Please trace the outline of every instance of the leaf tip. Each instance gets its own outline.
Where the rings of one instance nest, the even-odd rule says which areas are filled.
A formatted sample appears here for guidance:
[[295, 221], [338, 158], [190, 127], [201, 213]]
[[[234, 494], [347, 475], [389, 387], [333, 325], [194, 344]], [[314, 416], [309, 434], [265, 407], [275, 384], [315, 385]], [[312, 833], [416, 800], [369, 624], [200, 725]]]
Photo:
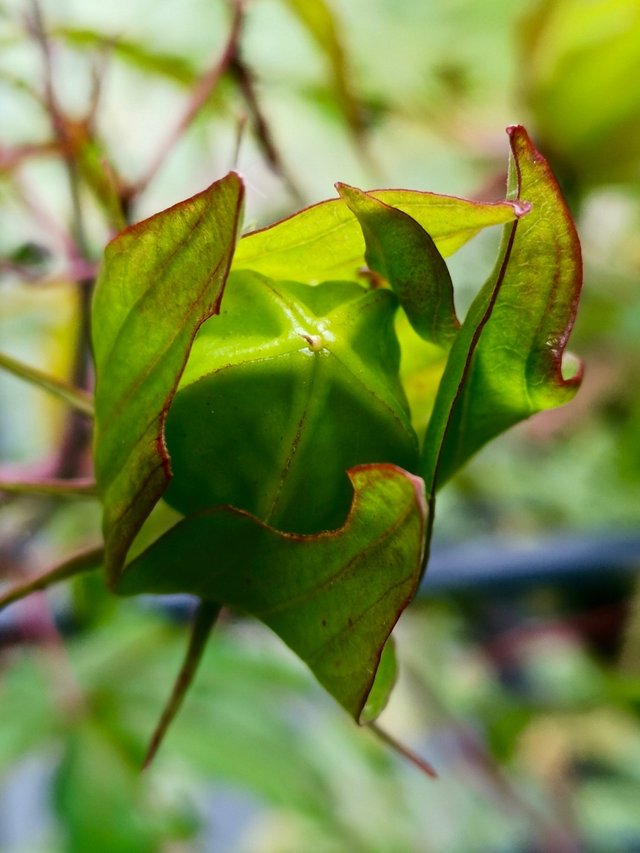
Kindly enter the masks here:
[[510, 140], [511, 145], [524, 144], [534, 148], [527, 130], [522, 124], [513, 124], [506, 127], [506, 132]]
[[561, 354], [560, 358], [559, 379], [562, 386], [573, 394], [577, 392], [581, 385], [584, 377], [585, 369], [585, 364], [583, 360], [570, 351], [564, 350]]
[[509, 137], [511, 148], [514, 158], [526, 156], [530, 157], [532, 161], [541, 163], [546, 165], [546, 160], [534, 144], [528, 132], [524, 126], [519, 124], [507, 126], [506, 131]]
[[517, 199], [512, 202], [513, 210], [516, 218], [519, 219], [532, 211], [533, 205], [526, 201]]
[[[245, 180], [243, 174], [238, 170], [232, 170], [221, 180], [228, 180], [231, 182], [236, 184], [241, 194], [244, 192], [245, 186]], [[213, 183], [218, 183], [217, 181]]]
[[353, 186], [343, 182], [336, 182], [334, 185], [338, 193], [342, 200], [347, 202], [348, 205], [350, 199], [359, 198], [366, 196], [365, 192]]

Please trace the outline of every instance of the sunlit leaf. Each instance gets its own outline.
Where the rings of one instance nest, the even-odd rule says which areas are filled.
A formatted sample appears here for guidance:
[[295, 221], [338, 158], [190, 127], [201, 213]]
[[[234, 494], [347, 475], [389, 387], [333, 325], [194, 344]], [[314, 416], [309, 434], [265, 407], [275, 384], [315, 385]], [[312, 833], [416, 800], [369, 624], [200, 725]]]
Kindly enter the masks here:
[[336, 531], [307, 536], [280, 533], [244, 513], [222, 506], [187, 517], [129, 565], [116, 587], [120, 594], [189, 592], [209, 601], [221, 603], [259, 618], [275, 632], [305, 661], [322, 685], [358, 720], [370, 691], [384, 646], [398, 617], [414, 594], [422, 563], [425, 516], [422, 481], [393, 466], [372, 464], [351, 471], [355, 494], [353, 508], [344, 526]]
[[562, 367], [563, 353], [574, 321], [581, 284], [581, 257], [577, 234], [554, 177], [522, 127], [509, 128], [512, 153], [508, 193], [515, 199], [527, 199], [532, 209], [524, 218], [506, 227], [502, 247], [494, 273], [474, 301], [449, 355], [426, 435], [421, 472], [430, 493], [465, 462], [482, 445], [512, 425], [538, 411], [569, 402], [581, 381], [579, 371], [565, 379]]
[[103, 500], [107, 577], [115, 579], [134, 536], [167, 486], [171, 475], [163, 437], [164, 420], [199, 325], [218, 310], [234, 247], [239, 220], [243, 190], [241, 181], [233, 172], [203, 192], [123, 232], [107, 247], [104, 265], [97, 284], [93, 312], [93, 340], [97, 374], [95, 459], [96, 477]]
[[[356, 218], [342, 199], [332, 199], [307, 208], [292, 216], [266, 228], [247, 234], [239, 241], [234, 260], [234, 269], [251, 269], [277, 279], [289, 279], [312, 283], [333, 279], [356, 279], [364, 257], [365, 243]], [[485, 227], [514, 221], [519, 212], [519, 206], [509, 202], [485, 204], [437, 194], [406, 190], [375, 190], [367, 194], [408, 214], [428, 232], [440, 253], [445, 257], [452, 254]]]

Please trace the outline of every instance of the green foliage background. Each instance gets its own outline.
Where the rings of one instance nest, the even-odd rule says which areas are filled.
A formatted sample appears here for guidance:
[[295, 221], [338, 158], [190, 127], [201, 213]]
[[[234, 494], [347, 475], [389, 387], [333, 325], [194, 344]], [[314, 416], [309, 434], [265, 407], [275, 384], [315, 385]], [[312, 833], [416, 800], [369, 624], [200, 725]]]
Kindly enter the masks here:
[[[587, 850], [623, 851], [638, 843], [640, 652], [639, 604], [631, 580], [608, 579], [606, 561], [601, 579], [592, 587], [562, 588], [552, 583], [516, 594], [489, 595], [475, 587], [415, 602], [397, 632], [402, 675], [384, 723], [437, 765], [442, 779], [432, 784], [355, 728], [310, 682], [307, 673], [263, 628], [235, 619], [215, 635], [191, 696], [150, 773], [138, 774], [146, 742], [179, 660], [184, 628], [143, 603], [113, 603], [95, 578], [26, 602], [2, 617], [0, 760], [0, 846], [8, 851], [67, 850], [381, 851], [526, 850], [554, 838], [575, 839]], [[191, 194], [236, 165], [246, 178], [249, 219], [258, 226], [332, 194], [336, 179], [357, 186], [404, 186], [489, 199], [503, 197], [507, 123], [525, 122], [561, 179], [579, 225], [586, 263], [585, 298], [571, 345], [588, 364], [584, 387], [570, 407], [534, 418], [482, 452], [441, 494], [437, 533], [440, 543], [505, 536], [531, 542], [555, 532], [637, 531], [640, 504], [638, 230], [639, 221], [640, 13], [634, 0], [540, 2], [364, 0], [332, 5], [335, 20], [313, 17], [322, 4], [256, 0], [249, 4], [241, 44], [269, 136], [261, 139], [237, 75], [226, 75], [135, 203], [136, 220]], [[127, 183], [144, 176], [202, 72], [218, 61], [229, 30], [229, 9], [222, 1], [91, 3], [53, 0], [42, 7], [55, 51], [56, 89], [65, 110], [76, 118], [87, 258], [96, 260], [112, 231], [120, 227], [105, 156]], [[74, 215], [62, 163], [50, 150], [50, 121], [33, 93], [42, 92], [42, 59], [25, 23], [30, 3], [0, 2], [1, 268], [0, 351], [68, 377], [78, 328], [77, 284], [84, 259], [69, 257], [65, 232]], [[34, 570], [98, 537], [100, 512], [92, 500], [53, 505], [24, 499], [4, 502], [0, 515], [2, 573], [8, 575], [20, 564]], [[0, 445], [3, 472], [44, 467], [56, 455], [65, 416], [64, 406], [0, 372]], [[484, 233], [449, 262], [458, 292], [467, 304], [492, 264], [498, 234]], [[81, 120], [91, 99], [92, 68], [101, 82], [94, 134], [84, 134]], [[403, 367], [418, 400], [430, 372], [416, 372], [410, 352]]]

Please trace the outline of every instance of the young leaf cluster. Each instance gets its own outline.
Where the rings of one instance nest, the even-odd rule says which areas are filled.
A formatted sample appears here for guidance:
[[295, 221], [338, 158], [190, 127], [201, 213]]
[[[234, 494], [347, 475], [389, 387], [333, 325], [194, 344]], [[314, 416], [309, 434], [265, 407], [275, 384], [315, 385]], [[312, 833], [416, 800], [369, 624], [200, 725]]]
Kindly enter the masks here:
[[[107, 248], [93, 303], [93, 342], [96, 376], [94, 448], [96, 479], [103, 506], [104, 551], [56, 569], [23, 592], [103, 563], [110, 587], [117, 595], [192, 593], [202, 602], [184, 667], [152, 745], [153, 752], [184, 695], [219, 609], [225, 605], [260, 619], [299, 655], [330, 694], [359, 722], [371, 722], [384, 705], [395, 675], [389, 636], [414, 594], [425, 568], [438, 488], [489, 440], [532, 413], [568, 402], [580, 383], [580, 374], [564, 375], [563, 356], [576, 311], [581, 282], [580, 250], [576, 232], [553, 175], [522, 127], [508, 128], [511, 148], [507, 199], [491, 204], [408, 190], [364, 191], [338, 183], [339, 196], [239, 239], [244, 188], [240, 177], [232, 172], [203, 192], [122, 232]], [[419, 443], [399, 373], [400, 346], [394, 321], [400, 309], [421, 338], [442, 350], [444, 367], [424, 440]], [[463, 319], [457, 315], [453, 284], [444, 259], [483, 228], [502, 224], [503, 236], [495, 266]], [[184, 517], [133, 559], [127, 556], [151, 512], [162, 497]]]

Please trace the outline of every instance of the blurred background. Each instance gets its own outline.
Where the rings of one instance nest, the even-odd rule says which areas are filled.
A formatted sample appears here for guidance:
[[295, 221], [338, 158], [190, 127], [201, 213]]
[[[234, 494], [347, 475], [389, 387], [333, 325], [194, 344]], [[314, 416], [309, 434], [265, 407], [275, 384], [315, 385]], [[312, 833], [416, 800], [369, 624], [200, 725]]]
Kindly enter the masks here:
[[[244, 4], [210, 0], [113, 0], [109, 2], [0, 0], [0, 352], [84, 386], [92, 383], [86, 351], [88, 289], [105, 242], [122, 227], [192, 194], [235, 167], [248, 187], [247, 228], [257, 227], [333, 194], [337, 179], [363, 188], [406, 187], [488, 200], [503, 197], [508, 147], [504, 126], [523, 122], [553, 166], [578, 225], [585, 255], [585, 291], [570, 347], [587, 363], [583, 389], [569, 407], [535, 417], [487, 447], [440, 495], [431, 565], [419, 597], [404, 614], [396, 633], [402, 672], [383, 725], [435, 765], [441, 777], [433, 783], [356, 727], [264, 627], [232, 616], [214, 633], [195, 686], [151, 769], [140, 775], [140, 760], [181, 658], [190, 601], [113, 601], [97, 576], [33, 597], [0, 614], [0, 849], [9, 853], [64, 851], [215, 851], [219, 853], [471, 853], [546, 851], [640, 852], [640, 240], [640, 4], [635, 0], [325, 0], [253, 0]], [[0, 370], [0, 477], [16, 480], [40, 475], [81, 476], [90, 473], [87, 426], [40, 390]], [[100, 540], [98, 502], [4, 496], [0, 508], [0, 578], [8, 580], [45, 568], [64, 555]], [[450, 259], [459, 306], [463, 309], [491, 269], [500, 234], [486, 232]], [[419, 419], [421, 392], [434, 379], [409, 357], [402, 367]]]

